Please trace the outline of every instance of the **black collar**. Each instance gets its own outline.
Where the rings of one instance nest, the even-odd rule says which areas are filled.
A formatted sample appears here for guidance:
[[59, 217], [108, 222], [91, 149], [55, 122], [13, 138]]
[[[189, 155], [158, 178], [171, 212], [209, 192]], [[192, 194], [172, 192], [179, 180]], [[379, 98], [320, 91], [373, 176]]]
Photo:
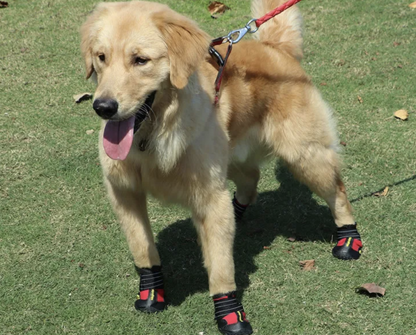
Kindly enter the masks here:
[[156, 92], [157, 91], [154, 91], [147, 97], [144, 103], [139, 109], [136, 113], [135, 118], [134, 133], [136, 133], [140, 127], [141, 124], [146, 118], [148, 116], [153, 104], [155, 98]]

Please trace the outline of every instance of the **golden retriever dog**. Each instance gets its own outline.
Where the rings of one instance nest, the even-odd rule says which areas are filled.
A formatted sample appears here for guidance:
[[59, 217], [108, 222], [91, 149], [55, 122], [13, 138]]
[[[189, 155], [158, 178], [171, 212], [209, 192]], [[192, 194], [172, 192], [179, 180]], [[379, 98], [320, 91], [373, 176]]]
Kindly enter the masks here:
[[[338, 234], [338, 242], [333, 251], [334, 256], [343, 259], [356, 259], [360, 256], [362, 245], [340, 173], [340, 159], [337, 153], [338, 140], [331, 110], [300, 65], [302, 54], [301, 16], [297, 7], [292, 7], [260, 27], [254, 38], [235, 44], [225, 69], [218, 104], [214, 104], [215, 94], [214, 84], [219, 68], [208, 52], [211, 38], [192, 21], [164, 5], [151, 2], [100, 3], [81, 28], [81, 48], [86, 67], [87, 78], [92, 77], [97, 84], [92, 106], [103, 121], [99, 139], [99, 154], [108, 195], [119, 220], [140, 275], [139, 295], [134, 307], [143, 312], [161, 312], [166, 306], [160, 257], [156, 248], [146, 208], [146, 198], [150, 195], [167, 203], [177, 203], [190, 209], [198, 235], [209, 280], [209, 291], [214, 301], [215, 317], [219, 330], [224, 334], [251, 334], [252, 330], [241, 304], [236, 298], [233, 246], [237, 218], [241, 217], [247, 206], [255, 201], [260, 173], [258, 168], [265, 160], [276, 157], [284, 161], [293, 175], [326, 201], [332, 212]], [[256, 19], [281, 4], [283, 0], [252, 0], [252, 15]], [[227, 178], [236, 183], [236, 192], [232, 201], [226, 182]], [[225, 43], [217, 49], [224, 56], [227, 47]]]

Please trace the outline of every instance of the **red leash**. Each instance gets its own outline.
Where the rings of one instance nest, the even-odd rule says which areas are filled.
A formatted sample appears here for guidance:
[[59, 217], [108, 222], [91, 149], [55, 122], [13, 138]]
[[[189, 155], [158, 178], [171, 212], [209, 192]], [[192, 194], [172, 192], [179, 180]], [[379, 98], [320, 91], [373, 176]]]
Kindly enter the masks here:
[[[223, 71], [232, 50], [232, 45], [239, 42], [247, 33], [255, 33], [259, 28], [263, 24], [292, 6], [301, 1], [302, 0], [289, 0], [263, 16], [258, 19], [251, 19], [243, 28], [231, 31], [228, 35], [217, 38], [212, 41], [209, 51], [211, 55], [216, 59], [219, 66], [219, 71], [215, 83], [215, 100], [214, 105], [218, 106], [220, 88], [223, 76]], [[228, 42], [229, 44], [225, 58], [221, 58], [223, 57], [212, 47]], [[255, 28], [253, 25], [254, 22]]]
[[289, 0], [278, 7], [274, 10], [268, 13], [259, 19], [255, 20], [255, 23], [257, 27], [260, 27], [261, 25], [269, 20], [275, 16], [276, 16], [292, 6], [297, 3], [301, 1], [302, 0]]

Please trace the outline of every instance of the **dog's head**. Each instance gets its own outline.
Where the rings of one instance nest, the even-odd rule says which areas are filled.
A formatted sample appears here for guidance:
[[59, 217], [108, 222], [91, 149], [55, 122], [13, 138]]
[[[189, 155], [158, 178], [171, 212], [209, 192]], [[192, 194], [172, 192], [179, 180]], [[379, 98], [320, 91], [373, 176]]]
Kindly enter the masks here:
[[[102, 3], [98, 5], [81, 28], [81, 49], [85, 62], [87, 79], [92, 76], [96, 79], [97, 86], [94, 98], [93, 107], [102, 118], [114, 121], [130, 120], [138, 113], [143, 113], [143, 107], [149, 100], [153, 93], [172, 88], [182, 89], [187, 85], [189, 77], [205, 59], [210, 41], [208, 35], [198, 28], [194, 22], [175, 12], [165, 5], [149, 2], [134, 1], [117, 3]], [[131, 127], [132, 120], [127, 128]]]

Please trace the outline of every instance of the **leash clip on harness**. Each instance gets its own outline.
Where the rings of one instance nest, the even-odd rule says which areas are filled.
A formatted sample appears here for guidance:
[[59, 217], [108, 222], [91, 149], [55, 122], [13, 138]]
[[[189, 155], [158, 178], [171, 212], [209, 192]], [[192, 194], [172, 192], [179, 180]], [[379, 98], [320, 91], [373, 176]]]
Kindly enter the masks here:
[[[217, 38], [212, 41], [209, 50], [210, 55], [216, 60], [219, 67], [218, 74], [215, 83], [215, 98], [214, 105], [217, 106], [219, 101], [219, 94], [222, 80], [223, 76], [223, 71], [226, 64], [229, 56], [231, 53], [233, 44], [237, 43], [248, 33], [254, 33], [258, 30], [258, 26], [252, 27], [253, 23], [255, 23], [257, 19], [252, 19], [242, 28], [231, 31], [228, 35]], [[229, 44], [227, 52], [224, 58], [221, 55], [214, 47], [215, 46], [223, 44], [228, 42]]]

